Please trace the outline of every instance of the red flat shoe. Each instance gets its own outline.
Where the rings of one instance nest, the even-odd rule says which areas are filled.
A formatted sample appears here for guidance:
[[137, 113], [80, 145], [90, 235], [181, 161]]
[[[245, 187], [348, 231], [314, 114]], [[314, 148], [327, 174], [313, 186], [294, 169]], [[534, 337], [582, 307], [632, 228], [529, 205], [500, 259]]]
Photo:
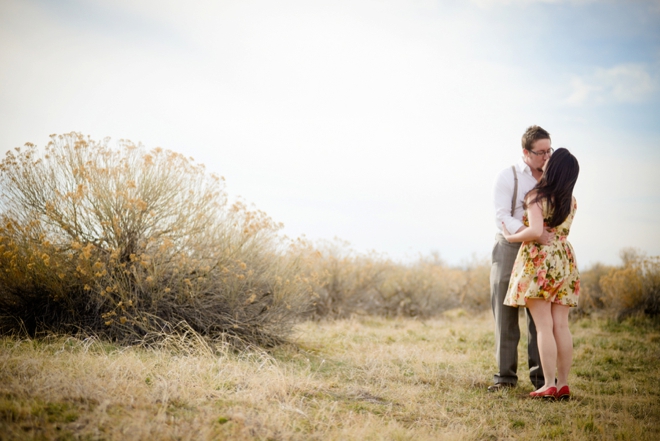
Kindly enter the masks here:
[[558, 400], [570, 400], [570, 390], [568, 385], [566, 385], [561, 388], [555, 393], [555, 399]]
[[541, 392], [537, 392], [535, 391], [530, 393], [530, 397], [533, 398], [540, 398], [548, 400], [555, 400], [555, 395], [557, 394], [557, 390], [556, 387], [551, 387]]

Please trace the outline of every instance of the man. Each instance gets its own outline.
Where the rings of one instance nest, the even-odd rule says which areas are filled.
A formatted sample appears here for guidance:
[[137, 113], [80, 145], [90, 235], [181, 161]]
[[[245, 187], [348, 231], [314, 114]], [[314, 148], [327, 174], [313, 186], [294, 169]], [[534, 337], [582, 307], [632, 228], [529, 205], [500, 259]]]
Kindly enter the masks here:
[[[492, 263], [490, 279], [492, 308], [495, 320], [495, 336], [498, 371], [494, 376], [494, 384], [487, 389], [492, 392], [517, 385], [517, 366], [518, 356], [517, 347], [520, 339], [519, 318], [519, 309], [503, 305], [515, 259], [521, 244], [507, 242], [502, 235], [502, 222], [510, 232], [517, 232], [523, 228], [522, 217], [524, 212], [523, 205], [525, 195], [535, 186], [542, 176], [544, 164], [553, 152], [549, 133], [537, 125], [528, 128], [522, 136], [522, 158], [514, 165], [503, 170], [496, 179], [494, 191], [494, 199], [496, 223], [498, 229], [492, 254]], [[528, 332], [528, 359], [531, 381], [537, 389], [543, 386], [544, 382], [537, 342], [536, 328], [529, 312], [526, 308]], [[539, 242], [544, 245], [552, 241], [553, 235], [545, 231]]]

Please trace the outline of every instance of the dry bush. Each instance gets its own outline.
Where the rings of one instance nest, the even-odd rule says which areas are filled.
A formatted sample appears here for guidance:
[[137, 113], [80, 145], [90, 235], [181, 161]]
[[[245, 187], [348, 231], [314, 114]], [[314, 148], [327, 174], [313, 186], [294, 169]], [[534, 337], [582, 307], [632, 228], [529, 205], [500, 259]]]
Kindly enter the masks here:
[[604, 296], [604, 302], [609, 310], [615, 313], [619, 319], [638, 313], [643, 313], [652, 317], [660, 315], [660, 256], [648, 257], [633, 249], [624, 249], [621, 254], [624, 266], [610, 269], [608, 273], [600, 278], [600, 286]]
[[315, 313], [316, 317], [343, 318], [356, 314], [368, 314], [385, 316], [430, 317], [452, 308], [459, 307], [476, 310], [487, 309], [489, 304], [489, 263], [475, 259], [464, 268], [450, 268], [436, 256], [422, 257], [411, 263], [397, 263], [386, 257], [375, 253], [360, 254], [351, 249], [345, 241], [321, 242], [315, 246], [307, 244], [305, 274], [314, 286], [317, 297]]
[[453, 308], [459, 305], [460, 271], [448, 268], [432, 259], [422, 258], [412, 264], [394, 266], [378, 291], [382, 315], [391, 316], [429, 317], [449, 309]]
[[23, 327], [31, 334], [44, 331], [65, 332], [90, 332], [125, 342], [144, 341], [187, 327], [211, 339], [232, 336], [243, 342], [264, 345], [280, 342], [310, 305], [309, 286], [298, 275], [296, 256], [286, 252], [286, 243], [277, 233], [280, 226], [262, 212], [249, 209], [244, 203], [229, 204], [222, 179], [206, 173], [204, 167], [181, 155], [157, 148], [149, 152], [123, 139], [118, 150], [107, 147], [108, 140], [99, 143], [76, 133], [53, 136], [42, 155], [34, 145], [8, 153], [0, 168], [2, 214], [0, 229], [0, 332], [9, 333]]
[[577, 311], [580, 315], [584, 315], [603, 310], [607, 308], [607, 302], [605, 293], [601, 286], [601, 279], [611, 271], [614, 267], [606, 265], [600, 263], [596, 263], [589, 268], [580, 272], [580, 297]]
[[351, 316], [356, 313], [370, 313], [371, 305], [376, 294], [376, 288], [382, 284], [385, 273], [389, 268], [389, 262], [374, 254], [360, 255], [349, 248], [346, 242], [337, 240], [320, 242], [316, 245], [302, 241], [298, 243], [304, 256], [305, 265], [303, 271], [307, 280], [312, 281], [316, 299], [315, 304], [315, 316], [320, 317], [338, 318]]
[[462, 281], [459, 299], [461, 307], [477, 311], [485, 311], [491, 309], [490, 291], [490, 280], [491, 264], [490, 259], [473, 256], [462, 268]]

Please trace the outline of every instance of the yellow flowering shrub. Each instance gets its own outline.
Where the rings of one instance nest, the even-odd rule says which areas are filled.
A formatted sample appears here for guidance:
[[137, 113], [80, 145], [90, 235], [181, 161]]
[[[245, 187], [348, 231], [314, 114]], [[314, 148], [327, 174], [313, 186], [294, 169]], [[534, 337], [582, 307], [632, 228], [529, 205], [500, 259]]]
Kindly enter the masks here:
[[660, 316], [660, 256], [650, 257], [645, 256], [641, 253], [631, 249], [623, 249], [622, 254], [623, 266], [611, 268], [608, 273], [600, 278], [600, 288], [604, 294], [603, 299], [604, 306], [619, 318], [623, 318], [638, 313], [643, 313], [650, 316]]
[[[178, 153], [157, 148], [147, 152], [143, 147], [121, 139], [117, 149], [108, 147], [108, 139], [98, 142], [74, 132], [52, 137], [43, 153], [31, 143], [8, 153], [0, 166], [1, 205], [0, 232], [0, 331], [9, 333], [23, 328], [31, 332], [92, 332], [121, 341], [142, 341], [179, 328], [182, 323], [210, 339], [232, 337], [244, 343], [266, 345], [279, 342], [288, 334], [293, 323], [309, 309], [311, 300], [309, 286], [297, 276], [298, 259], [286, 253], [288, 244], [278, 234], [279, 226], [264, 213], [239, 202], [229, 203], [222, 178], [206, 173], [204, 167]], [[282, 278], [290, 283], [277, 283]]]
[[577, 312], [583, 315], [606, 309], [609, 302], [606, 300], [606, 296], [601, 286], [601, 279], [609, 273], [615, 267], [597, 263], [584, 270], [580, 269], [580, 291]]

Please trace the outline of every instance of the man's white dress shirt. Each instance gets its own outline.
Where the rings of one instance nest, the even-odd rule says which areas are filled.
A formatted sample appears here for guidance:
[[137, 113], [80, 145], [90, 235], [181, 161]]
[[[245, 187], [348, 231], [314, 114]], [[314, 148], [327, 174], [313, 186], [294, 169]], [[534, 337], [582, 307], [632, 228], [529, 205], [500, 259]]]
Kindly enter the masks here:
[[511, 211], [514, 187], [514, 174], [511, 166], [501, 171], [496, 178], [494, 188], [494, 195], [495, 221], [499, 232], [502, 232], [502, 221], [510, 233], [515, 233], [523, 226], [522, 217], [524, 213], [523, 204], [526, 194], [537, 184], [537, 180], [533, 176], [530, 167], [525, 163], [521, 157], [514, 165], [516, 168], [518, 180], [518, 188], [513, 217]]

